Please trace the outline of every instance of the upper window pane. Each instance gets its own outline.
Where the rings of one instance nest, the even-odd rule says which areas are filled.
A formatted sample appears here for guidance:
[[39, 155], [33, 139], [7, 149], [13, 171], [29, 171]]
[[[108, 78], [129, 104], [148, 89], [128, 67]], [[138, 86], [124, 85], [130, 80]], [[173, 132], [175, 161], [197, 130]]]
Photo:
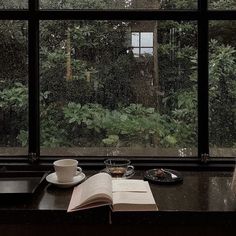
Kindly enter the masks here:
[[216, 10], [235, 10], [236, 8], [236, 0], [208, 0], [209, 2], [208, 1], [209, 7], [209, 9]]
[[141, 47], [153, 47], [153, 34], [152, 32], [146, 33], [148, 32], [141, 32], [140, 37]]
[[140, 47], [140, 33], [136, 32], [133, 32], [132, 35], [132, 46], [135, 47]]
[[24, 9], [28, 8], [28, 0], [0, 0], [0, 9]]
[[0, 155], [23, 155], [27, 154], [27, 149], [26, 149], [28, 137], [28, 86], [28, 82], [27, 43], [27, 22], [23, 21], [0, 21], [0, 94]]
[[63, 1], [53, 0], [41, 0], [40, 3], [40, 7], [43, 9], [158, 9], [162, 10], [169, 9], [196, 9], [197, 7], [197, 0], [170, 0], [115, 0], [67, 0]]
[[[41, 155], [84, 156], [181, 156], [179, 157], [196, 156], [197, 144], [197, 27], [196, 22], [154, 21], [40, 21], [40, 47], [41, 133]], [[143, 46], [141, 42], [143, 36], [144, 40]]]

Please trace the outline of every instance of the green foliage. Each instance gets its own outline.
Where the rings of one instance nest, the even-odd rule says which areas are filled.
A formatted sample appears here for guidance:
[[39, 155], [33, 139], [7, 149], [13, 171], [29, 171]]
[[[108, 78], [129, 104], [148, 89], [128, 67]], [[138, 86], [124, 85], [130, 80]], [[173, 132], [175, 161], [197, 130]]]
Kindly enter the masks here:
[[236, 5], [236, 1], [234, 0], [209, 0], [209, 5], [210, 9], [223, 10], [230, 10], [234, 9], [235, 10]]
[[20, 143], [22, 147], [26, 147], [28, 143], [28, 132], [24, 130], [20, 130], [20, 132], [17, 137], [18, 142]]
[[3, 91], [0, 91], [0, 109], [13, 109], [17, 111], [17, 110], [21, 110], [25, 109], [26, 111], [27, 106], [28, 94], [28, 90], [26, 86], [21, 83], [16, 83], [18, 82], [14, 83], [13, 87], [3, 89]]
[[[87, 104], [83, 106], [81, 104], [69, 103], [68, 106], [63, 109], [65, 116], [69, 123], [74, 125], [73, 129], [83, 134], [86, 133], [88, 138], [94, 134], [98, 137], [97, 143], [100, 145], [104, 144], [108, 146], [131, 146], [140, 144], [141, 145], [156, 145], [171, 146], [177, 143], [176, 142], [175, 137], [170, 134], [165, 119], [160, 114], [156, 112], [154, 108], [146, 108], [139, 104], [132, 104], [127, 107], [119, 107], [119, 109], [110, 111], [97, 104]], [[90, 130], [90, 132], [85, 132], [83, 129]], [[75, 125], [80, 128], [75, 129]], [[161, 143], [159, 139], [163, 139]]]
[[11, 20], [7, 21], [0, 21], [0, 47], [1, 51], [0, 62], [1, 67], [0, 74], [0, 90], [10, 87], [16, 82], [20, 82], [24, 84], [26, 83], [28, 70], [27, 65], [27, 21], [15, 21]]
[[12, 8], [16, 9], [14, 8], [21, 9], [26, 9], [28, 5], [28, 1], [26, 0], [0, 0], [0, 9], [14, 9]]
[[41, 7], [43, 8], [62, 9], [72, 9], [74, 8], [83, 9], [96, 8], [94, 9], [101, 8], [106, 8], [107, 4], [109, 1], [103, 0], [76, 0], [78, 1], [70, 0], [61, 1], [55, 0], [50, 0], [52, 1], [45, 0], [41, 0]]
[[197, 141], [197, 92], [196, 87], [191, 91], [183, 91], [178, 93], [177, 96], [177, 108], [174, 110], [172, 112], [174, 119], [177, 125], [176, 130], [176, 134], [179, 145], [180, 144], [185, 147], [191, 147], [192, 143], [196, 143]]
[[69, 145], [66, 140], [65, 137], [65, 130], [61, 127], [59, 127], [57, 122], [50, 116], [48, 115], [47, 117], [41, 120], [41, 130], [42, 134], [40, 138], [40, 142], [42, 147], [54, 147], [67, 146]]
[[209, 86], [210, 108], [210, 120], [211, 130], [210, 128], [211, 145], [215, 145], [220, 146], [222, 145], [231, 147], [234, 143], [236, 138], [236, 130], [235, 126], [236, 110], [235, 104], [236, 96], [236, 83], [235, 79], [236, 67], [236, 50], [232, 47], [228, 45], [221, 45], [215, 40], [210, 41], [210, 56], [209, 63], [210, 67], [209, 71], [210, 81]]
[[115, 145], [116, 147], [119, 141], [119, 136], [117, 135], [107, 135], [109, 136], [101, 141], [107, 146], [113, 146], [114, 147]]
[[62, 1], [54, 0], [49, 1], [47, 0], [41, 0], [42, 4], [41, 6], [44, 8], [61, 9], [110, 9], [114, 9], [135, 8], [146, 8], [147, 6], [151, 7], [152, 6], [159, 6], [159, 1], [153, 0], [132, 1], [122, 0], [75, 0], [77, 1], [71, 0], [66, 0]]
[[75, 122], [79, 125], [84, 124], [89, 129], [93, 129], [97, 132], [99, 133], [102, 127], [101, 122], [106, 113], [106, 109], [103, 109], [101, 105], [95, 104], [87, 104], [83, 106], [79, 104], [71, 103], [69, 103], [67, 107], [64, 108], [65, 119], [66, 118], [70, 119], [68, 121], [69, 123], [73, 123]]
[[[19, 82], [15, 82], [12, 86], [7, 87], [0, 91], [0, 114], [1, 112], [0, 120], [0, 124], [4, 124], [3, 130], [0, 141], [0, 145], [9, 146], [13, 145], [18, 147], [19, 143], [25, 145], [25, 134], [21, 133], [21, 129], [27, 128], [27, 118], [28, 90], [26, 86]], [[18, 135], [20, 137], [18, 140]], [[1, 86], [4, 87], [4, 85]], [[14, 117], [14, 119], [11, 118]]]
[[196, 9], [197, 7], [197, 0], [173, 0], [169, 1], [160, 1], [163, 2], [161, 6], [164, 9]]
[[[127, 24], [122, 25], [117, 22], [100, 21], [88, 22], [84, 21], [76, 22], [50, 21], [41, 23], [42, 34], [41, 41], [42, 50], [40, 50], [42, 62], [41, 71], [41, 89], [53, 92], [50, 97], [52, 101], [63, 102], [69, 102], [76, 101], [82, 104], [95, 102], [104, 103], [108, 106], [112, 104], [116, 104], [119, 99], [127, 100], [127, 96], [131, 96], [129, 86], [127, 86], [128, 81], [132, 79], [131, 72], [134, 67], [130, 67], [129, 58], [121, 53], [125, 47]], [[66, 33], [69, 29], [71, 36], [71, 56], [73, 60], [71, 64], [72, 70], [72, 80], [68, 83], [65, 78], [66, 74], [66, 48], [67, 38]], [[104, 99], [104, 92], [108, 98]], [[118, 74], [123, 73], [122, 77]]]

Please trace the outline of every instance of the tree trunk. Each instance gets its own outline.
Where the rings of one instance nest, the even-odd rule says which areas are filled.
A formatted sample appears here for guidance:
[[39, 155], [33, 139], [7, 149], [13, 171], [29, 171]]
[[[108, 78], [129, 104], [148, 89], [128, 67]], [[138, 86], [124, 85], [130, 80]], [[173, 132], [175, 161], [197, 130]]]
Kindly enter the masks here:
[[153, 39], [154, 37], [153, 46], [153, 90], [154, 88], [153, 95], [154, 97], [155, 107], [158, 111], [159, 109], [159, 73], [158, 56], [158, 22], [157, 20], [154, 24]]
[[71, 58], [71, 45], [70, 32], [70, 28], [67, 29], [67, 34], [66, 49], [66, 56], [67, 60], [66, 61], [66, 81], [71, 81], [72, 79], [72, 73]]

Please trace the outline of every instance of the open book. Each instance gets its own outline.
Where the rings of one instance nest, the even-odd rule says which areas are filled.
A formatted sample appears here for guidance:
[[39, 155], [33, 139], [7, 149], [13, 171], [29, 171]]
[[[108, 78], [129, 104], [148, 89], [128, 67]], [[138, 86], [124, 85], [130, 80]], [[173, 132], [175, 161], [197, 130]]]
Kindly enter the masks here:
[[113, 179], [109, 174], [105, 173], [100, 173], [95, 175], [94, 175], [78, 186], [74, 188], [69, 206], [67, 211], [69, 212], [97, 207], [110, 204], [112, 211], [157, 211], [157, 207], [154, 199], [148, 181], [129, 179]]

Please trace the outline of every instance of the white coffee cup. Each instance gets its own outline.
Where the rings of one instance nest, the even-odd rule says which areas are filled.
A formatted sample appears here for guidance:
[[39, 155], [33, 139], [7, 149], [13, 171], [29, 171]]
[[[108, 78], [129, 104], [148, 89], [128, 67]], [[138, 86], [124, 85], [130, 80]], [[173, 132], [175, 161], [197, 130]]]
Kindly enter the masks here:
[[73, 159], [60, 159], [62, 160], [58, 160], [53, 163], [55, 171], [57, 176], [58, 182], [64, 183], [71, 182], [72, 182], [74, 177], [82, 173], [82, 169], [79, 167], [78, 166], [78, 161]]

